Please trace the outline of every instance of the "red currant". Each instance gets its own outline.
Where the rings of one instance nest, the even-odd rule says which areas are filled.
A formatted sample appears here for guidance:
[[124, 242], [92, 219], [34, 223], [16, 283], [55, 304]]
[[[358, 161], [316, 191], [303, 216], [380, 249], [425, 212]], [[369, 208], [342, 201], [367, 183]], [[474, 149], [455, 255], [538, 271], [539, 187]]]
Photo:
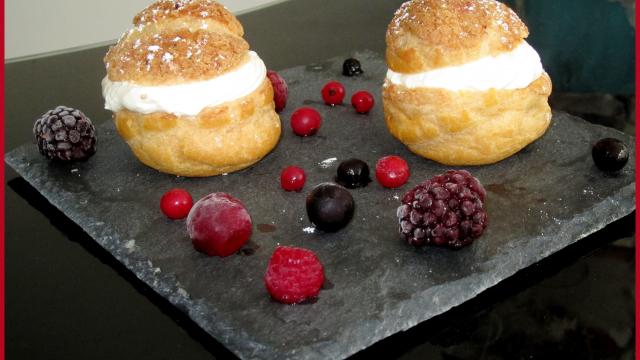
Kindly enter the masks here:
[[352, 104], [358, 113], [365, 114], [369, 112], [373, 107], [375, 102], [373, 97], [370, 92], [364, 91], [359, 91], [354, 93], [351, 99]]
[[389, 188], [396, 188], [404, 185], [407, 181], [410, 175], [409, 167], [406, 161], [400, 157], [391, 155], [393, 156], [387, 156], [379, 159], [376, 165], [376, 178], [382, 186]]
[[267, 76], [271, 82], [273, 87], [275, 108], [276, 112], [280, 113], [286, 106], [288, 95], [288, 88], [286, 83], [284, 79], [275, 71], [270, 70], [267, 72]]
[[308, 107], [303, 107], [298, 109], [292, 114], [290, 123], [294, 133], [299, 136], [310, 136], [315, 134], [319, 129], [321, 125], [322, 121], [320, 113], [316, 110], [312, 108]]
[[331, 81], [326, 84], [322, 89], [322, 96], [325, 103], [332, 106], [342, 104], [345, 96], [345, 89], [343, 85], [339, 82], [335, 81]]
[[282, 188], [287, 191], [300, 191], [304, 186], [306, 180], [306, 176], [304, 170], [299, 167], [293, 166], [289, 166], [282, 171], [280, 179]]
[[169, 219], [180, 219], [184, 218], [188, 215], [193, 203], [191, 195], [185, 190], [176, 188], [168, 191], [162, 196], [160, 203], [161, 210]]

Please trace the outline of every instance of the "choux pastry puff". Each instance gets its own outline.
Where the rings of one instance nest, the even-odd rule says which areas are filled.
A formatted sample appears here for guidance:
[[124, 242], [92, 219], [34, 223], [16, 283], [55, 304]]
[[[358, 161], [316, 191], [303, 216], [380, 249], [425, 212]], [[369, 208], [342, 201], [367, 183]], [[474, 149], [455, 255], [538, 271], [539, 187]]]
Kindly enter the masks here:
[[547, 102], [552, 89], [551, 80], [543, 68], [538, 53], [524, 40], [528, 35], [528, 29], [513, 11], [500, 2], [492, 0], [413, 0], [403, 4], [389, 25], [386, 36], [386, 57], [389, 69], [383, 88], [383, 102], [386, 123], [390, 132], [414, 153], [447, 165], [479, 165], [495, 163], [514, 154], [543, 135], [551, 122], [551, 110]]
[[123, 35], [115, 46], [111, 47], [104, 60], [107, 72], [102, 84], [105, 108], [113, 111], [117, 130], [141, 162], [164, 173], [193, 177], [211, 176], [240, 170], [257, 162], [272, 150], [279, 140], [281, 129], [280, 120], [274, 109], [273, 89], [266, 75], [266, 66], [244, 39], [242, 25], [225, 7], [214, 1], [201, 0], [183, 1], [156, 1], [134, 17], [132, 29]]

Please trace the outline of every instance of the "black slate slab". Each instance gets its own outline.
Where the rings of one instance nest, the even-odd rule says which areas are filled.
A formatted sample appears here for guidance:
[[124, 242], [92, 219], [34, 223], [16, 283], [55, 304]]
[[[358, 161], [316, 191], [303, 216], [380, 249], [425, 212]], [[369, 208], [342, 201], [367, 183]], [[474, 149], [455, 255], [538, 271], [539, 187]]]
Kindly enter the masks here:
[[[238, 173], [206, 179], [188, 179], [161, 174], [138, 163], [110, 123], [99, 128], [98, 153], [86, 163], [54, 164], [43, 159], [32, 144], [27, 144], [5, 155], [6, 162], [49, 200], [148, 285], [186, 313], [201, 327], [243, 359], [270, 358], [336, 359], [350, 355], [390, 335], [412, 327], [470, 299], [514, 273], [579, 240], [633, 211], [635, 190], [634, 176], [635, 148], [628, 165], [618, 176], [605, 175], [595, 168], [590, 156], [591, 145], [599, 138], [613, 136], [633, 144], [633, 139], [615, 130], [594, 125], [564, 113], [555, 113], [548, 134], [516, 155], [496, 165], [468, 168], [488, 189], [487, 205], [490, 222], [487, 231], [475, 244], [459, 251], [433, 248], [415, 249], [404, 244], [397, 235], [396, 210], [403, 192], [425, 179], [445, 171], [445, 167], [412, 155], [386, 131], [381, 110], [379, 90], [386, 68], [379, 54], [359, 53], [366, 74], [358, 78], [345, 78], [340, 75], [342, 58], [281, 71], [290, 86], [289, 104], [283, 115], [283, 136], [277, 149], [254, 167]], [[187, 188], [196, 199], [215, 191], [225, 191], [244, 201], [252, 216], [255, 228], [250, 245], [254, 255], [237, 255], [226, 258], [209, 258], [193, 250], [182, 221], [169, 221], [160, 213], [158, 205], [162, 193], [175, 186]], [[367, 187], [351, 191], [356, 202], [356, 212], [352, 223], [340, 233], [326, 234], [313, 230], [304, 210], [304, 198], [315, 184], [333, 179], [339, 161], [354, 157], [367, 161], [372, 168], [379, 156], [397, 154], [408, 159], [412, 173], [409, 183], [397, 191], [384, 189], [374, 182]], [[301, 246], [314, 250], [324, 263], [328, 282], [315, 303], [287, 307], [270, 300], [261, 280], [269, 257], [278, 244]], [[348, 95], [361, 88], [374, 92], [378, 106], [368, 115], [357, 115], [349, 105], [330, 108], [321, 104], [320, 87], [332, 78], [344, 82]], [[302, 139], [292, 134], [289, 125], [290, 113], [303, 104], [316, 107], [323, 114], [324, 124], [317, 136]], [[308, 173], [307, 185], [302, 193], [286, 193], [279, 188], [279, 172], [287, 165], [301, 165]]]

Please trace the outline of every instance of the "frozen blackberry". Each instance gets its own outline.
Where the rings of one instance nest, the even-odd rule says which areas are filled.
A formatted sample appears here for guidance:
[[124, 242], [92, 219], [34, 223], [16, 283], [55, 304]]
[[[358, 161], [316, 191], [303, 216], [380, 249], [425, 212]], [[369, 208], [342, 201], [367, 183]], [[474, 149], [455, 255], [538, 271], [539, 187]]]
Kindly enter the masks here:
[[90, 119], [83, 113], [79, 110], [63, 106], [59, 106], [54, 109], [48, 111], [36, 120], [33, 128], [34, 140], [41, 154], [51, 160], [68, 161], [81, 160], [85, 160], [92, 156], [96, 151], [96, 140], [95, 129]]
[[343, 67], [343, 75], [346, 76], [351, 77], [361, 75], [363, 72], [360, 62], [357, 59], [351, 58], [344, 60]]
[[470, 244], [477, 238], [481, 236], [487, 225], [487, 216], [484, 204], [486, 192], [478, 180], [472, 176], [469, 172], [461, 170], [457, 171], [452, 170], [432, 178], [420, 184], [405, 194], [402, 200], [402, 204], [397, 210], [401, 233], [408, 243], [417, 247], [424, 245], [446, 246], [457, 249]]

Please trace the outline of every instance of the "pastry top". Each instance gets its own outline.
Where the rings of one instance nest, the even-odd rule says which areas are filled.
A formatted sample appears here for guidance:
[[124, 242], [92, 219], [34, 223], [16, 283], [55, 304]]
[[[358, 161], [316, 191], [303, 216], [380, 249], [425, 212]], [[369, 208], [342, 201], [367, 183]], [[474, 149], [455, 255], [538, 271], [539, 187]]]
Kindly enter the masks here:
[[387, 30], [386, 39], [387, 46], [386, 57], [390, 70], [402, 73], [417, 73], [444, 67], [459, 65], [485, 57], [511, 51], [521, 44], [528, 35], [527, 27], [512, 10], [505, 5], [495, 0], [413, 0], [405, 3], [398, 9]]
[[223, 74], [238, 67], [248, 61], [249, 44], [242, 38], [243, 32], [241, 24], [225, 7], [212, 0], [161, 0], [154, 3], [135, 16], [134, 21], [135, 27], [123, 35], [115, 46], [110, 48], [104, 60], [109, 81], [124, 81], [144, 85], [165, 85], [207, 80]]
[[162, 0], [154, 3], [149, 6], [136, 15], [133, 20], [133, 24], [137, 26], [164, 21], [171, 20], [182, 22], [188, 20], [186, 24], [189, 26], [189, 22], [197, 24], [208, 23], [210, 28], [217, 26], [235, 35], [242, 37], [244, 34], [243, 27], [234, 15], [229, 12], [224, 6], [212, 0]]

